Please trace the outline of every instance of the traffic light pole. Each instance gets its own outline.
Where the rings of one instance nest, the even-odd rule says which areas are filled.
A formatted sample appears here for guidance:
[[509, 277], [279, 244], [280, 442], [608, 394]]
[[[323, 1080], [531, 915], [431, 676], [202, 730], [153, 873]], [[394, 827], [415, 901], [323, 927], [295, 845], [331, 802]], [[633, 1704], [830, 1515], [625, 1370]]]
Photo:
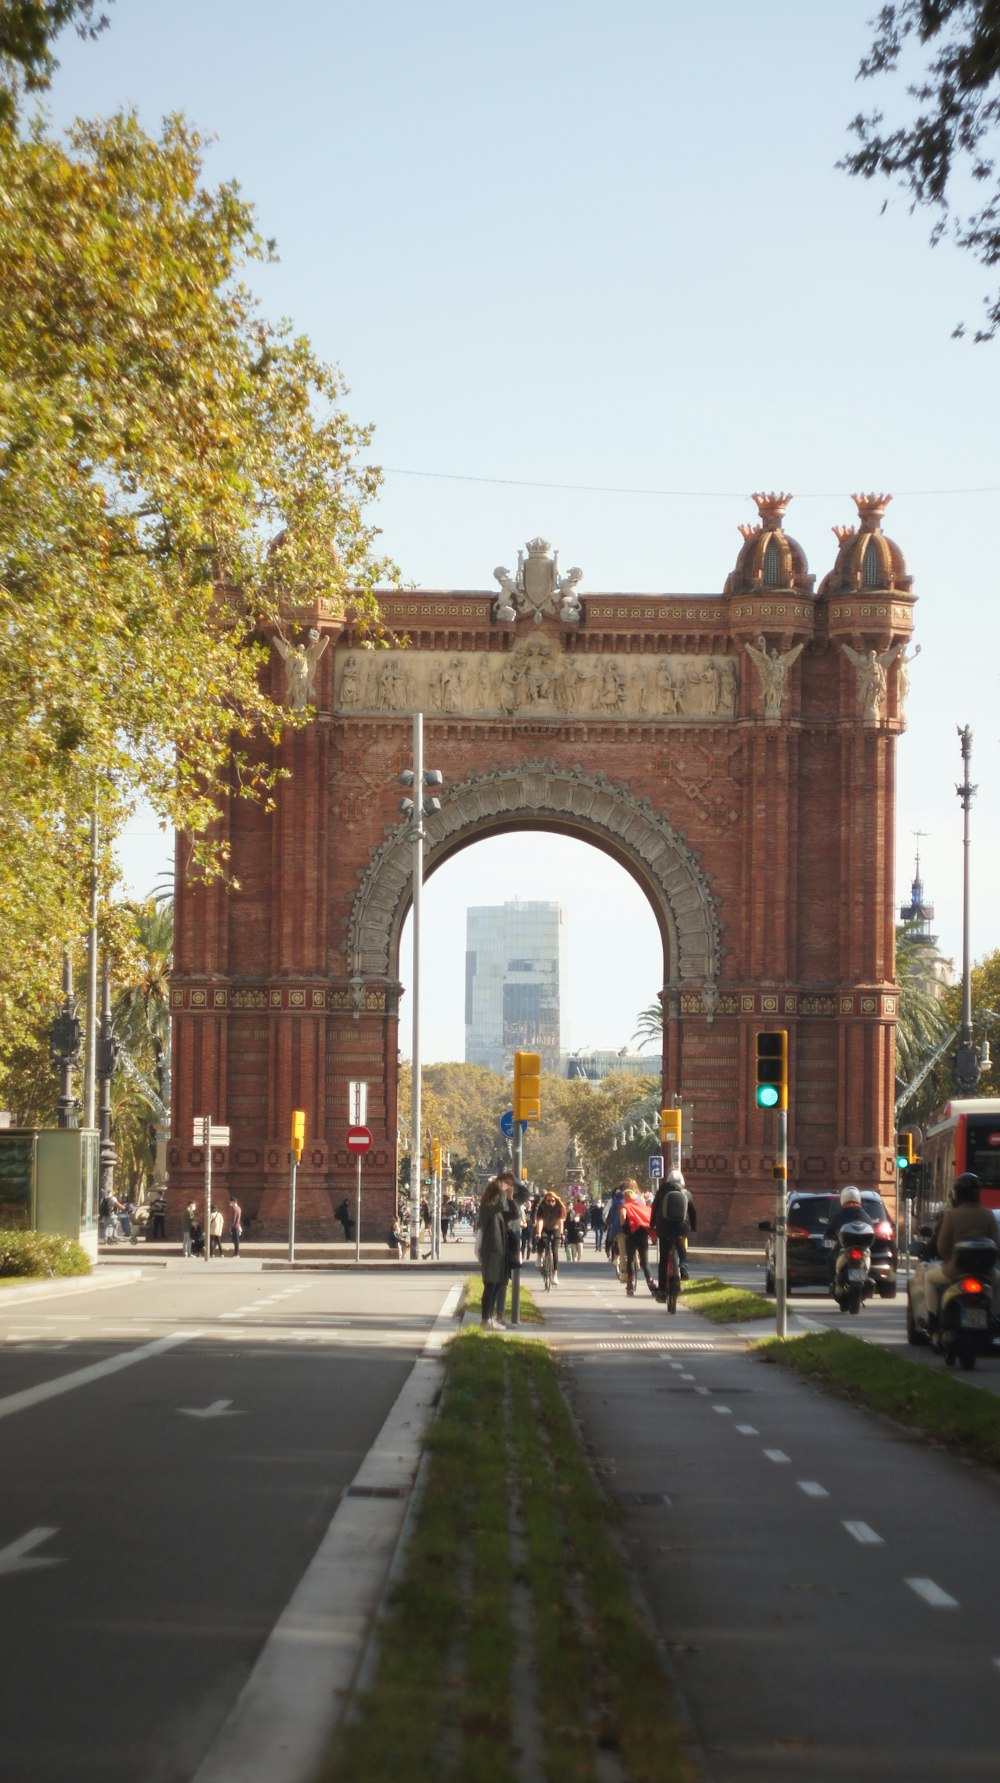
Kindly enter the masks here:
[[[511, 1326], [518, 1326], [520, 1321], [520, 1267], [521, 1229], [518, 1225], [517, 1240], [519, 1249], [518, 1260], [512, 1270], [510, 1316]], [[515, 1178], [519, 1181], [523, 1180], [522, 1175], [522, 1158], [523, 1132], [519, 1121], [515, 1120], [512, 1136], [513, 1150], [513, 1166]], [[523, 1207], [520, 1217], [524, 1217]]]
[[775, 1231], [776, 1335], [780, 1338], [787, 1336], [787, 1110], [779, 1107], [776, 1111], [777, 1133], [774, 1172], [776, 1190]]

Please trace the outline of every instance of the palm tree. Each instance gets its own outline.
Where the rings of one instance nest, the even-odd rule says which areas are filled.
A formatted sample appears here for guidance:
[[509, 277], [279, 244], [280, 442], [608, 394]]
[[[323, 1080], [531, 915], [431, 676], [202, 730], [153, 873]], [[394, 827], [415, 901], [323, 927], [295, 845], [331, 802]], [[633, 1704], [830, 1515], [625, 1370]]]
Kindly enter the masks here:
[[631, 1040], [640, 1042], [640, 1051], [647, 1045], [662, 1041], [663, 1027], [663, 1012], [662, 1005], [658, 1000], [641, 1009], [638, 1019], [639, 1025]]
[[113, 1130], [122, 1182], [138, 1200], [151, 1174], [155, 1157], [155, 1107], [141, 1089], [143, 1079], [158, 1095], [163, 1092], [162, 1070], [169, 1039], [169, 979], [173, 941], [173, 904], [154, 895], [134, 911], [132, 968], [118, 995], [113, 1010], [115, 1032], [129, 1064], [120, 1060], [112, 1088]]
[[941, 1042], [949, 1026], [948, 1018], [942, 1003], [943, 980], [941, 975], [945, 962], [934, 946], [916, 925], [904, 923], [896, 927], [896, 975], [899, 986], [899, 1008], [896, 1035], [896, 1074], [898, 1083], [905, 1084], [914, 1076], [922, 1064]]

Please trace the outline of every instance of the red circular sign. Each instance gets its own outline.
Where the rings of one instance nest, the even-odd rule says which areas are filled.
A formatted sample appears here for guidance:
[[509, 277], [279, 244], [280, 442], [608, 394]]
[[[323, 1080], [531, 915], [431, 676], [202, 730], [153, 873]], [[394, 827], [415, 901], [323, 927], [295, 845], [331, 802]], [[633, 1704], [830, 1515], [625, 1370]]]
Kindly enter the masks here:
[[346, 1145], [349, 1152], [354, 1155], [362, 1155], [369, 1151], [373, 1142], [372, 1132], [366, 1126], [352, 1126], [346, 1132]]

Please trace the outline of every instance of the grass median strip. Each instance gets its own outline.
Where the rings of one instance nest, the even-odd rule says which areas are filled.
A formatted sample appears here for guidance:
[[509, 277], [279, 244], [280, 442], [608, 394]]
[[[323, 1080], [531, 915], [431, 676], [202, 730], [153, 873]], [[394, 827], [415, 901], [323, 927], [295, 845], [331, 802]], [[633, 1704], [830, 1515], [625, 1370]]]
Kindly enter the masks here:
[[755, 1292], [729, 1286], [718, 1277], [698, 1277], [686, 1283], [679, 1304], [717, 1323], [737, 1323], [774, 1317], [774, 1306]]
[[856, 1404], [884, 1414], [927, 1437], [984, 1464], [1000, 1467], [1000, 1398], [974, 1389], [943, 1372], [939, 1373], [840, 1332], [832, 1331], [782, 1339], [766, 1339], [754, 1344], [754, 1353], [767, 1362], [778, 1362], [842, 1394]]
[[380, 1783], [397, 1776], [409, 1783], [514, 1783], [519, 1773], [512, 1686], [515, 1636], [512, 1611], [513, 1585], [527, 1600], [527, 1636], [522, 1622], [520, 1641], [534, 1679], [537, 1740], [547, 1783], [598, 1783], [602, 1752], [613, 1755], [629, 1783], [693, 1783], [696, 1773], [685, 1753], [682, 1732], [670, 1720], [671, 1686], [631, 1594], [621, 1552], [610, 1532], [615, 1514], [594, 1480], [546, 1345], [471, 1328], [452, 1340], [445, 1353], [446, 1377], [440, 1411], [430, 1436], [426, 1480], [401, 1576], [381, 1626], [375, 1678], [336, 1737], [316, 1783]]

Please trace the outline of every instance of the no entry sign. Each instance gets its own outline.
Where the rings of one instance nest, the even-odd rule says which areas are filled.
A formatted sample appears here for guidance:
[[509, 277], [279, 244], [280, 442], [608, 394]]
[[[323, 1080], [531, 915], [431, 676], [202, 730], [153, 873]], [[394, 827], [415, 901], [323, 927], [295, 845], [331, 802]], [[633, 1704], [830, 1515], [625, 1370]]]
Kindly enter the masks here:
[[346, 1145], [349, 1152], [353, 1155], [362, 1155], [368, 1152], [373, 1142], [371, 1130], [364, 1126], [352, 1126], [347, 1129], [346, 1138]]

